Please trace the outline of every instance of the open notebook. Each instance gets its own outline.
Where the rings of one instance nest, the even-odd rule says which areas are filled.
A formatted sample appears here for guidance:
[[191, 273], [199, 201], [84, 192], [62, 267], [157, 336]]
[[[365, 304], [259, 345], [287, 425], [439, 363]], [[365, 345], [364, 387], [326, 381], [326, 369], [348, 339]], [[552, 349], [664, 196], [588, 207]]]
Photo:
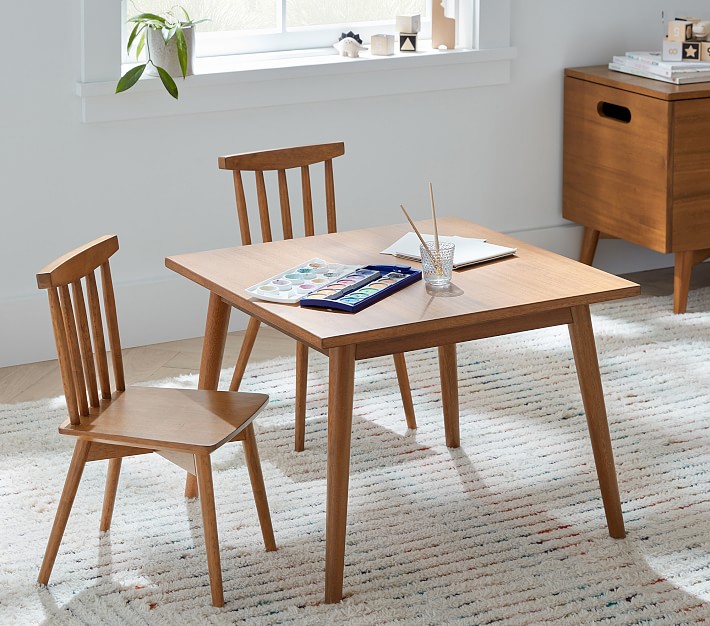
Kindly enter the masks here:
[[[518, 249], [489, 243], [484, 239], [467, 238], [456, 236], [439, 236], [439, 242], [451, 242], [455, 244], [453, 268], [458, 268], [507, 256], [514, 254]], [[420, 261], [420, 241], [414, 232], [409, 232], [386, 249], [382, 253], [413, 260]], [[434, 235], [422, 234], [423, 239], [434, 248]]]

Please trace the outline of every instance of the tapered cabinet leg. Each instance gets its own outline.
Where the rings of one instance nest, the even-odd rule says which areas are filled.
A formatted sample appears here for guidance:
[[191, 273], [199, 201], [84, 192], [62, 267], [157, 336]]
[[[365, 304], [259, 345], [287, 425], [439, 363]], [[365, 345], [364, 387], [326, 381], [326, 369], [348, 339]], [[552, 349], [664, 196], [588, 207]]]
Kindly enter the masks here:
[[600, 236], [600, 231], [590, 228], [585, 226], [583, 234], [582, 243], [579, 261], [588, 265], [592, 265]]
[[616, 473], [604, 399], [589, 307], [585, 305], [571, 308], [573, 322], [569, 327], [571, 341], [584, 408], [603, 502], [610, 536], [617, 538], [625, 538], [625, 532]]
[[457, 448], [460, 444], [459, 411], [456, 345], [452, 344], [438, 347], [440, 375], [442, 394], [442, 403], [446, 445], [451, 448]]
[[326, 560], [325, 583], [325, 602], [330, 604], [340, 602], [342, 598], [348, 495], [350, 453], [353, 401], [355, 354], [354, 345], [330, 349], [329, 356], [328, 427], [327, 485], [326, 514]]
[[76, 443], [63, 489], [48, 542], [38, 578], [38, 582], [44, 586], [48, 583], [58, 551], [73, 504], [86, 462], [91, 444], [84, 440], [79, 439]]
[[294, 444], [295, 450], [299, 452], [304, 450], [305, 444], [306, 412], [307, 383], [308, 373], [308, 346], [298, 341], [296, 347], [296, 403], [295, 426], [295, 435]]
[[100, 526], [100, 530], [104, 532], [110, 529], [121, 468], [122, 462], [122, 458], [109, 459], [102, 512]]
[[[210, 293], [203, 345], [198, 385], [198, 389], [217, 390], [231, 311], [230, 305], [226, 303], [216, 294]], [[194, 475], [188, 473], [185, 486], [185, 497], [193, 498], [198, 496], [198, 482]]]
[[683, 251], [675, 253], [674, 274], [674, 302], [673, 307], [674, 313], [678, 314], [686, 312], [689, 289], [692, 270], [694, 263], [694, 255], [693, 251]]
[[405, 357], [403, 353], [398, 353], [393, 355], [394, 362], [404, 409], [407, 425], [409, 429], [416, 429], [417, 427], [415, 415]]
[[224, 606], [223, 587], [221, 565], [213, 486], [211, 461], [209, 455], [195, 455], [200, 495], [200, 499], [203, 523], [212, 601], [213, 606], [220, 607]]
[[249, 473], [259, 520], [265, 545], [267, 551], [276, 551], [276, 546], [271, 519], [258, 450], [256, 439], [254, 433], [253, 425], [251, 424], [245, 429], [243, 443], [246, 462]]
[[255, 318], [250, 318], [244, 336], [238, 357], [235, 365], [235, 369], [233, 375], [229, 388], [230, 391], [238, 391], [240, 387], [246, 367], [248, 363], [260, 326], [260, 321]]

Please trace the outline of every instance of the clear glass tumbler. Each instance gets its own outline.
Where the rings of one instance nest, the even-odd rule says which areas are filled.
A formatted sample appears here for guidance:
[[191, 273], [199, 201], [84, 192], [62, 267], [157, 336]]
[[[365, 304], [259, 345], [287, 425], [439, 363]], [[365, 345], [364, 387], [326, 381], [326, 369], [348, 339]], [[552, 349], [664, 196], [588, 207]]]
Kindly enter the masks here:
[[454, 253], [455, 245], [450, 242], [440, 242], [438, 253], [435, 248], [435, 244], [432, 241], [426, 248], [420, 244], [420, 251], [422, 262], [423, 277], [427, 284], [439, 287], [446, 286], [450, 284], [452, 276]]

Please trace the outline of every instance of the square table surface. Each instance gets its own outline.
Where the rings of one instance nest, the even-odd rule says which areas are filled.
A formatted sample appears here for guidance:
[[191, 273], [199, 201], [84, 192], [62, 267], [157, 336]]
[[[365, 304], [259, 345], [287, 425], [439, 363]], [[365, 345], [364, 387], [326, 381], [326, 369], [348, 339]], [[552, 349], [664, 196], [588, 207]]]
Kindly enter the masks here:
[[[172, 256], [166, 259], [166, 266], [223, 297], [238, 308], [320, 351], [337, 346], [380, 341], [392, 337], [395, 328], [408, 327], [408, 332], [427, 333], [492, 321], [503, 321], [508, 318], [637, 295], [641, 289], [634, 283], [459, 218], [445, 217], [438, 220], [439, 234], [484, 238], [493, 243], [517, 248], [517, 253], [513, 256], [454, 270], [452, 282], [459, 294], [455, 297], [436, 297], [429, 293], [423, 280], [409, 286], [357, 313], [338, 312], [259, 300], [245, 291], [248, 287], [312, 258], [321, 258], [330, 262], [348, 264], [396, 264], [420, 267], [419, 263], [379, 253], [412, 228], [407, 224], [378, 227]], [[422, 233], [432, 233], [431, 221], [416, 223]], [[367, 356], [375, 355], [371, 348]]]

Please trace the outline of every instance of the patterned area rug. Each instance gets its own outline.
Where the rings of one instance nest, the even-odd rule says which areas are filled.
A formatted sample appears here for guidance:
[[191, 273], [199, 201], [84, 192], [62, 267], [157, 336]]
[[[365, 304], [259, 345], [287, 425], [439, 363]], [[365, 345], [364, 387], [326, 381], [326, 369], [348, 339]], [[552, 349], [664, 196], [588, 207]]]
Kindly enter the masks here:
[[[419, 428], [407, 432], [390, 358], [357, 363], [344, 602], [330, 607], [321, 603], [323, 593], [326, 443], [326, 361], [316, 354], [311, 363], [306, 452], [293, 453], [293, 361], [285, 359], [250, 365], [244, 389], [271, 393], [271, 407], [257, 420], [257, 433], [279, 551], [264, 552], [240, 444], [226, 446], [213, 457], [226, 607], [212, 608], [198, 504], [182, 498], [184, 472], [154, 454], [125, 461], [111, 533], [101, 537], [98, 528], [106, 463], [92, 463], [87, 467], [48, 590], [34, 584], [69, 459], [71, 442], [55, 433], [65, 413], [59, 400], [0, 407], [0, 623], [5, 624], [410, 624], [696, 624], [710, 619], [710, 287], [692, 292], [687, 315], [673, 316], [670, 297], [645, 297], [592, 308], [628, 538], [614, 541], [607, 533], [566, 327], [549, 329], [460, 345], [461, 448], [445, 448], [435, 351], [422, 351], [407, 355]], [[195, 385], [195, 376], [164, 384]]]

